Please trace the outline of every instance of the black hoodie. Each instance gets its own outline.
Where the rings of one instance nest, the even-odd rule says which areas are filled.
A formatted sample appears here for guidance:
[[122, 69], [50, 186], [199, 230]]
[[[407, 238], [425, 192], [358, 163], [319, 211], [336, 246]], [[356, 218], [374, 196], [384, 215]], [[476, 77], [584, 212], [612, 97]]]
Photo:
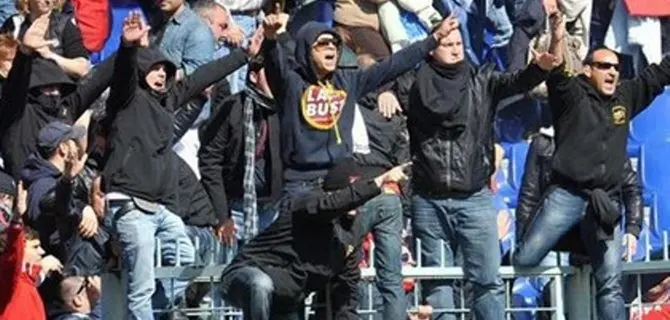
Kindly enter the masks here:
[[[139, 49], [132, 47], [121, 47], [117, 54], [110, 95], [107, 101], [107, 125], [110, 130], [108, 137], [107, 159], [103, 172], [108, 192], [117, 192], [166, 205], [171, 209], [176, 209], [176, 194], [178, 183], [178, 174], [176, 156], [172, 151], [173, 127], [173, 113], [175, 109], [180, 108], [210, 85], [241, 67], [247, 61], [243, 51], [238, 50], [223, 58], [211, 62], [202, 66], [189, 76], [174, 85], [173, 81], [176, 67], [165, 58], [157, 49]], [[162, 93], [152, 90], [144, 80], [149, 70], [158, 63], [163, 63], [168, 68], [167, 91]]]
[[[282, 151], [285, 168], [285, 179], [291, 181], [310, 180], [323, 177], [336, 160], [352, 157], [353, 152], [352, 131], [355, 103], [367, 94], [416, 66], [438, 44], [432, 35], [426, 39], [400, 51], [388, 59], [362, 71], [355, 69], [337, 69], [329, 80], [319, 82], [313, 69], [311, 58], [311, 46], [322, 33], [329, 33], [340, 39], [333, 30], [322, 24], [314, 22], [309, 22], [299, 30], [296, 36], [296, 68], [292, 68], [285, 51], [274, 40], [265, 40], [263, 48], [266, 59], [266, 71], [272, 91], [277, 102], [281, 120]], [[280, 38], [289, 37], [285, 33]]]
[[[54, 62], [25, 55], [19, 51], [14, 59], [13, 66], [3, 86], [0, 108], [0, 147], [5, 165], [5, 170], [18, 179], [20, 169], [30, 154], [35, 151], [38, 134], [42, 127], [50, 122], [58, 120], [71, 124], [92, 104], [109, 85], [111, 79], [113, 64], [113, 59], [109, 59], [101, 64], [76, 86]], [[50, 98], [40, 93], [39, 86], [56, 85], [60, 88], [61, 94], [59, 98]]]

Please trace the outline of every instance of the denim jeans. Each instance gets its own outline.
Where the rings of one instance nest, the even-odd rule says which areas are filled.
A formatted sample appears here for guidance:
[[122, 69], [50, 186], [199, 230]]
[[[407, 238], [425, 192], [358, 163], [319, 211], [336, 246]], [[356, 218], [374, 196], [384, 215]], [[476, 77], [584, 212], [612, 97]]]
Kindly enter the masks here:
[[[369, 232], [373, 233], [375, 247], [374, 254], [374, 266], [377, 272], [377, 286], [383, 300], [383, 307], [382, 319], [395, 320], [402, 320], [406, 318], [406, 300], [402, 286], [401, 259], [402, 240], [401, 236], [403, 227], [402, 216], [402, 204], [399, 196], [394, 194], [382, 194], [369, 201], [360, 209], [358, 221], [361, 225], [362, 237]], [[361, 300], [364, 305], [368, 301]]]
[[123, 266], [129, 274], [127, 299], [128, 305], [128, 315], [130, 319], [150, 320], [154, 318], [152, 306], [163, 310], [183, 294], [189, 282], [164, 280], [157, 284], [154, 276], [155, 254], [155, 237], [161, 241], [161, 257], [163, 265], [176, 265], [178, 253], [181, 265], [191, 265], [194, 261], [194, 248], [186, 233], [186, 227], [180, 218], [162, 206], [156, 211], [151, 213], [146, 213], [137, 209], [127, 213], [114, 222], [116, 212], [123, 206], [123, 202], [110, 201], [108, 214], [105, 218], [105, 225], [117, 236], [122, 250]]
[[244, 267], [228, 272], [221, 280], [220, 287], [226, 300], [243, 310], [245, 320], [298, 320], [303, 318], [299, 310], [286, 314], [278, 315], [272, 313], [272, 300], [274, 289], [274, 282], [268, 275], [258, 268], [257, 267]]
[[[455, 252], [462, 251], [465, 280], [471, 282], [472, 308], [477, 319], [503, 320], [504, 316], [503, 284], [498, 272], [501, 260], [497, 229], [497, 212], [493, 206], [492, 192], [487, 187], [465, 198], [442, 198], [438, 199], [417, 195], [412, 197], [413, 214], [412, 221], [412, 228], [415, 238], [421, 241], [421, 252], [422, 266], [455, 266]], [[454, 302], [453, 290], [447, 281], [446, 280], [422, 281], [423, 296], [434, 309], [453, 308]], [[435, 312], [435, 320], [455, 319], [453, 314]]]
[[297, 196], [315, 190], [321, 190], [323, 183], [323, 179], [321, 178], [307, 181], [285, 181], [284, 184], [282, 194], [282, 201], [288, 198], [293, 196]]
[[583, 220], [581, 227], [582, 240], [586, 246], [592, 262], [597, 290], [596, 294], [598, 319], [604, 320], [625, 319], [626, 315], [621, 284], [622, 248], [622, 233], [620, 227], [615, 228], [613, 240], [598, 240], [596, 235], [595, 228], [590, 219], [581, 219], [585, 216], [586, 200], [578, 195], [562, 188], [557, 188], [547, 195], [544, 201], [542, 210], [534, 219], [528, 229], [527, 233], [518, 245], [514, 258], [514, 265], [520, 267], [533, 267], [539, 264], [553, 246], [557, 243], [561, 236]]

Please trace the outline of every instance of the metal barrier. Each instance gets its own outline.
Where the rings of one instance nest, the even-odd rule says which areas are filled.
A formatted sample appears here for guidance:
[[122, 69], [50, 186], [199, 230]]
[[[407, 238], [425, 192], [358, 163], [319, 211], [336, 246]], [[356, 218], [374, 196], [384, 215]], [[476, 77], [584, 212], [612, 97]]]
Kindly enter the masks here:
[[[590, 267], [586, 266], [580, 268], [565, 266], [522, 269], [502, 265], [499, 272], [505, 283], [505, 309], [507, 319], [513, 319], [514, 312], [550, 312], [552, 319], [596, 319], [594, 286]], [[156, 280], [188, 280], [194, 283], [204, 283], [209, 284], [210, 297], [208, 306], [196, 308], [174, 307], [168, 310], [156, 310], [157, 313], [170, 313], [185, 316], [199, 316], [205, 319], [242, 319], [240, 311], [234, 308], [219, 305], [216, 290], [216, 286], [226, 265], [192, 266], [164, 266], [160, 264], [161, 259], [157, 259], [158, 263], [155, 269]], [[512, 291], [510, 283], [514, 279], [521, 276], [542, 276], [552, 278], [551, 285], [552, 307], [514, 308], [511, 299]], [[103, 276], [103, 307], [104, 319], [123, 319], [126, 311], [125, 295], [127, 275], [119, 271]], [[667, 231], [663, 231], [664, 247], [661, 260], [653, 261], [648, 251], [644, 262], [624, 263], [622, 274], [634, 277], [636, 286], [636, 296], [642, 297], [642, 280], [645, 275], [670, 273], [670, 260], [668, 256], [668, 238]], [[431, 267], [422, 266], [419, 257], [417, 267], [403, 267], [402, 272], [403, 278], [410, 278], [418, 280], [463, 280], [462, 268], [449, 266]], [[460, 319], [468, 319], [470, 310], [465, 307], [465, 295], [462, 291], [458, 308], [444, 310], [434, 309], [434, 312], [446, 312], [458, 314]], [[372, 298], [362, 302], [367, 308], [360, 309], [361, 319], [371, 320], [376, 319]], [[366, 268], [361, 270], [363, 280], [368, 281], [367, 288], [371, 292], [376, 273], [374, 268]], [[626, 305], [630, 310], [641, 310], [645, 307], [657, 306], [653, 303], [644, 303], [640, 300]], [[415, 286], [413, 302], [407, 313], [415, 312], [419, 304], [419, 286]], [[320, 307], [311, 304], [312, 294], [306, 301], [306, 313], [311, 313], [314, 308]], [[371, 249], [371, 266], [374, 261], [374, 244]], [[156, 256], [160, 257], [160, 242], [158, 242]], [[415, 255], [421, 257], [420, 248]]]

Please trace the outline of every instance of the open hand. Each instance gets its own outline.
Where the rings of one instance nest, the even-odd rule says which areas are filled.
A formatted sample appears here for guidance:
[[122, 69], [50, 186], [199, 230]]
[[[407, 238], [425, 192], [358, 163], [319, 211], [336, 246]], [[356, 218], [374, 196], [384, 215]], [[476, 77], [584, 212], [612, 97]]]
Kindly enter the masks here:
[[222, 40], [228, 45], [235, 48], [241, 47], [244, 41], [245, 35], [244, 31], [239, 25], [235, 24], [231, 24], [225, 31], [224, 35]]
[[123, 26], [123, 41], [124, 45], [129, 46], [148, 47], [148, 34], [150, 27], [146, 25], [139, 11], [133, 11], [125, 18]]
[[62, 264], [58, 259], [51, 255], [50, 255], [41, 259], [39, 263], [42, 269], [42, 274], [46, 275], [53, 272], [61, 273], [63, 268]]
[[285, 32], [288, 22], [290, 16], [287, 14], [282, 12], [280, 4], [276, 3], [272, 14], [266, 16], [263, 22], [264, 34], [266, 38], [271, 39], [276, 39], [279, 34]]
[[408, 179], [408, 177], [405, 173], [405, 170], [413, 164], [410, 162], [403, 164], [395, 167], [383, 174], [379, 176], [374, 180], [376, 184], [380, 187], [385, 183], [396, 183], [404, 181]]
[[449, 35], [453, 31], [458, 30], [459, 26], [459, 23], [456, 17], [452, 14], [444, 19], [433, 32], [433, 35], [437, 41]]
[[232, 247], [236, 238], [237, 231], [233, 219], [228, 219], [217, 228], [216, 228], [215, 232], [217, 236], [222, 243], [228, 247]]
[[393, 117], [396, 113], [402, 112], [402, 109], [398, 100], [394, 94], [389, 91], [381, 93], [378, 97], [378, 107], [379, 111], [385, 118], [389, 119]]
[[49, 25], [49, 15], [42, 15], [33, 22], [28, 29], [25, 34], [23, 38], [22, 45], [31, 50], [36, 50], [45, 47], [58, 44], [58, 40], [46, 40], [45, 38]]
[[97, 235], [99, 226], [98, 217], [91, 206], [86, 206], [82, 213], [82, 218], [78, 228], [79, 232], [83, 238], [91, 238]]
[[540, 53], [531, 48], [531, 53], [533, 57], [533, 62], [536, 64], [542, 69], [546, 71], [550, 71], [555, 68], [561, 65], [562, 62], [560, 58], [550, 53], [546, 52]]

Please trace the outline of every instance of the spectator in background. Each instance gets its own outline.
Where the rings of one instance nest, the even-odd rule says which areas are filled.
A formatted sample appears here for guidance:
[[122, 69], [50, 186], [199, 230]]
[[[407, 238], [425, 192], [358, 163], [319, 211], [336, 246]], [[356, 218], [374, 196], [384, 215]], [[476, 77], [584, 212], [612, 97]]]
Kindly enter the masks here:
[[53, 62], [36, 57], [35, 50], [48, 45], [49, 41], [45, 40], [49, 24], [48, 16], [40, 16], [28, 29], [19, 48], [7, 80], [4, 85], [4, 93], [0, 102], [0, 146], [4, 159], [5, 170], [18, 179], [20, 170], [30, 154], [36, 150], [38, 134], [42, 127], [52, 121], [73, 122], [95, 101], [110, 83], [113, 65], [113, 59], [103, 63], [91, 78], [76, 86], [71, 78], [66, 76]]
[[86, 129], [81, 127], [73, 127], [60, 122], [51, 122], [40, 131], [37, 146], [37, 150], [28, 160], [21, 172], [21, 179], [25, 184], [28, 191], [28, 213], [26, 219], [27, 224], [38, 231], [42, 243], [47, 252], [63, 260], [65, 256], [60, 239], [59, 227], [69, 227], [78, 226], [80, 232], [87, 237], [92, 237], [97, 233], [98, 223], [97, 218], [93, 212], [74, 213], [79, 216], [70, 217], [67, 204], [59, 203], [53, 203], [47, 199], [48, 194], [59, 184], [63, 183], [68, 184], [83, 169], [87, 156], [81, 148], [81, 140], [86, 138]]
[[203, 134], [204, 142], [199, 154], [201, 168], [203, 175], [202, 182], [213, 203], [220, 222], [217, 232], [226, 245], [233, 247], [232, 256], [236, 254], [237, 248], [250, 240], [260, 231], [266, 228], [275, 219], [276, 213], [275, 203], [281, 194], [282, 186], [282, 165], [280, 139], [280, 122], [274, 98], [269, 86], [263, 66], [263, 58], [259, 55], [249, 65], [248, 84], [244, 92], [236, 94], [225, 100]]
[[[16, 192], [16, 184], [13, 178], [4, 172], [0, 171], [0, 207], [9, 208], [13, 208]], [[4, 230], [7, 226], [9, 222], [9, 216], [2, 215], [0, 218], [0, 231]], [[7, 214], [9, 212], [4, 212]]]
[[[401, 199], [402, 188], [399, 184], [390, 183], [383, 186], [383, 193], [367, 202], [360, 210], [358, 221], [361, 225], [361, 236], [370, 232], [374, 235], [375, 253], [374, 267], [377, 271], [377, 285], [383, 301], [383, 310], [381, 319], [405, 319], [407, 298], [406, 300], [402, 287], [401, 258], [403, 218], [403, 209]], [[359, 101], [360, 110], [366, 125], [369, 142], [370, 154], [354, 153], [354, 157], [361, 166], [364, 173], [363, 178], [372, 178], [396, 166], [409, 162], [409, 143], [407, 139], [405, 121], [401, 115], [394, 115], [389, 119], [385, 118], [378, 110], [378, 104], [383, 103], [384, 95], [394, 95], [393, 91], [386, 91], [395, 84], [391, 83], [379, 90], [369, 93]], [[358, 59], [362, 69], [372, 68], [377, 62], [370, 55], [361, 55]]]
[[43, 46], [35, 49], [40, 56], [45, 59], [54, 61], [64, 72], [75, 79], [81, 78], [89, 72], [90, 68], [89, 57], [89, 53], [83, 45], [80, 32], [70, 17], [54, 11], [54, 3], [48, 0], [17, 0], [17, 6], [19, 9], [19, 14], [7, 19], [0, 29], [0, 33], [9, 33], [17, 40], [22, 39], [31, 24], [38, 18], [44, 16], [48, 18], [48, 27], [44, 38], [50, 40], [57, 40], [52, 42], [47, 46]]
[[[460, 32], [453, 32], [439, 41], [439, 46], [417, 72], [416, 80], [411, 89], [407, 109], [411, 151], [413, 162], [412, 178], [413, 194], [412, 230], [416, 238], [421, 240], [422, 260], [425, 266], [437, 266], [454, 265], [458, 247], [462, 254], [466, 281], [473, 284], [472, 307], [477, 318], [488, 319], [504, 319], [503, 284], [497, 272], [501, 261], [496, 220], [498, 212], [493, 208], [493, 199], [489, 184], [494, 167], [494, 148], [493, 123], [500, 100], [512, 95], [528, 91], [543, 81], [547, 73], [561, 63], [560, 59], [549, 53], [538, 54], [525, 70], [515, 73], [497, 73], [490, 64], [475, 69], [466, 60]], [[436, 309], [450, 308], [454, 300], [452, 290], [447, 281], [423, 281], [423, 289], [427, 302]], [[447, 319], [450, 315], [443, 312], [437, 314], [435, 320]]]
[[162, 14], [157, 15], [157, 23], [153, 24], [154, 39], [152, 43], [157, 46], [168, 59], [177, 66], [176, 80], [179, 80], [190, 74], [198, 67], [212, 60], [213, 56], [215, 43], [212, 32], [200, 17], [192, 10], [189, 7], [185, 0], [160, 0], [158, 3]]
[[284, 38], [288, 16], [284, 14], [274, 14], [267, 17], [264, 23], [265, 41], [263, 48], [266, 59], [266, 69], [271, 89], [276, 99], [282, 125], [282, 148], [284, 168], [284, 190], [287, 195], [295, 195], [314, 189], [319, 189], [325, 175], [334, 162], [353, 155], [353, 141], [352, 132], [356, 102], [368, 93], [393, 80], [416, 65], [436, 46], [437, 42], [459, 25], [456, 20], [446, 19], [430, 37], [398, 52], [390, 58], [366, 70], [354, 70], [338, 69], [337, 62], [341, 53], [342, 41], [335, 31], [320, 23], [309, 22], [300, 29], [296, 37], [296, 67], [289, 62], [286, 51], [278, 45], [278, 37]]
[[4, 24], [5, 21], [16, 13], [16, 5], [11, 1], [4, 1], [0, 2], [0, 25]]
[[343, 40], [345, 45], [351, 48], [358, 48], [358, 54], [369, 54], [375, 59], [387, 57], [391, 55], [391, 51], [386, 41], [380, 32], [380, 24], [378, 14], [378, 5], [389, 0], [336, 0], [335, 5], [334, 20], [336, 24], [335, 29]]
[[49, 320], [88, 320], [92, 319], [90, 316], [94, 306], [98, 303], [101, 293], [101, 280], [99, 276], [84, 277], [80, 276], [68, 276], [59, 281], [58, 290], [58, 297], [57, 302], [58, 308], [49, 311]]
[[18, 42], [8, 35], [4, 35], [0, 34], [0, 97], [2, 94], [2, 88], [8, 76], [12, 66], [12, 63], [15, 57], [18, 46]]

